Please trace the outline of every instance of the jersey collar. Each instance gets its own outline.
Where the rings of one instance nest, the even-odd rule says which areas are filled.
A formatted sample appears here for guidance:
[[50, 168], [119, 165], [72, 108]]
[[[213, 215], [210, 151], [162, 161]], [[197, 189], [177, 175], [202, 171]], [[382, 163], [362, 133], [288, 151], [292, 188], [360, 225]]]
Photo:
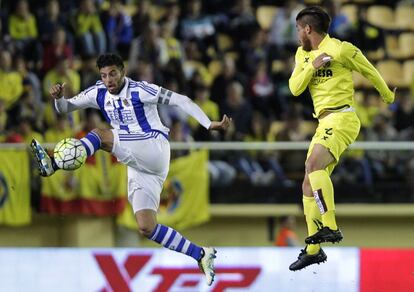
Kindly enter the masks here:
[[329, 35], [330, 34], [326, 34], [326, 35], [323, 40], [322, 40], [318, 46], [318, 49], [320, 49], [329, 43], [330, 39], [331, 39]]
[[115, 100], [124, 99], [127, 97], [127, 90], [129, 86], [129, 82], [128, 78], [124, 77], [124, 86], [120, 92], [116, 95], [114, 95], [108, 92], [109, 97]]

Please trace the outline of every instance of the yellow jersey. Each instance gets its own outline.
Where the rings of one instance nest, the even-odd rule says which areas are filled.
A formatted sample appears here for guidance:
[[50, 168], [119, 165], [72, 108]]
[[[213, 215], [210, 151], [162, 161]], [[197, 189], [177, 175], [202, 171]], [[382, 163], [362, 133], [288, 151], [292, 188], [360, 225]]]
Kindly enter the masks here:
[[[289, 80], [289, 88], [294, 96], [299, 96], [308, 86], [312, 97], [316, 118], [325, 111], [330, 110], [334, 111], [341, 108], [354, 105], [354, 89], [352, 75], [352, 71], [357, 71], [367, 78], [374, 86], [385, 102], [390, 103], [394, 101], [394, 95], [373, 65], [369, 62], [359, 49], [351, 43], [339, 40], [326, 35], [316, 50], [306, 51], [299, 47], [295, 56], [295, 68]], [[318, 69], [314, 68], [312, 63], [314, 59], [323, 53], [330, 55], [332, 59], [325, 66]]]

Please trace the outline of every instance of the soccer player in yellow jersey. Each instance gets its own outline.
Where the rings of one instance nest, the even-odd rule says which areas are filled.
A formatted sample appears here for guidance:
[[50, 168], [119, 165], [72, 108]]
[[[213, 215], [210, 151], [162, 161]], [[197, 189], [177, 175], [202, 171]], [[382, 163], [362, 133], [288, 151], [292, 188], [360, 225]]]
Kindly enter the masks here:
[[330, 22], [330, 17], [325, 11], [318, 7], [308, 7], [299, 12], [296, 18], [296, 24], [300, 46], [297, 50], [295, 58], [295, 68], [289, 81], [289, 87], [293, 95], [298, 96], [308, 87], [313, 100], [314, 110], [314, 116], [318, 119], [319, 123], [309, 147], [305, 164], [305, 175], [302, 187], [304, 212], [309, 235], [305, 240], [306, 246], [299, 255], [298, 259], [288, 267], [293, 271], [299, 270], [309, 265], [327, 261], [327, 257], [321, 248], [319, 243], [328, 242], [334, 243], [341, 241], [343, 237], [335, 218], [334, 192], [330, 175], [338, 162], [340, 156], [349, 145], [354, 142], [360, 131], [360, 122], [355, 112], [354, 107], [352, 71], [357, 71], [370, 80], [386, 104], [394, 101], [396, 88], [392, 92], [388, 87], [376, 69], [364, 56], [359, 49], [350, 43], [331, 38], [327, 33]]

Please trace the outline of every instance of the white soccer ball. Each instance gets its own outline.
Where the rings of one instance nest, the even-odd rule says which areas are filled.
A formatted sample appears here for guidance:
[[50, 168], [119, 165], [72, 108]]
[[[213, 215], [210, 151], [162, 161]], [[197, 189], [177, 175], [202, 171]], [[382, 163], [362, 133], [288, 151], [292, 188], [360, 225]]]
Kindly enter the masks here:
[[65, 170], [73, 170], [77, 169], [83, 165], [87, 157], [87, 153], [85, 148], [79, 139], [71, 138], [65, 138], [56, 144], [54, 151], [54, 159], [58, 167]]

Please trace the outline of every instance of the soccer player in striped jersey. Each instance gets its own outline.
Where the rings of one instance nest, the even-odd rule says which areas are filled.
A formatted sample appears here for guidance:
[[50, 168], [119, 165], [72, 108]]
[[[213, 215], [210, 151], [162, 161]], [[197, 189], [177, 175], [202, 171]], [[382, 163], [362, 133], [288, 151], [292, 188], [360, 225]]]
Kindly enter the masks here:
[[[116, 54], [105, 54], [98, 57], [97, 64], [101, 78], [96, 84], [71, 98], [63, 98], [64, 84], [58, 84], [51, 87], [50, 94], [54, 99], [56, 110], [60, 113], [67, 113], [75, 110], [87, 108], [95, 108], [100, 110], [113, 129], [94, 129], [81, 139], [88, 156], [92, 155], [99, 149], [112, 153], [121, 162], [127, 165], [128, 173], [128, 199], [133, 208], [139, 228], [141, 234], [165, 247], [187, 255], [198, 261], [200, 268], [206, 277], [207, 284], [211, 285], [214, 279], [214, 260], [216, 252], [214, 248], [198, 246], [184, 237], [174, 229], [157, 223], [156, 216], [160, 200], [160, 194], [169, 169], [170, 149], [168, 138], [168, 129], [161, 123], [157, 108], [158, 104], [177, 106], [193, 117], [208, 130], [227, 130], [232, 120], [224, 114], [222, 121], [211, 121], [201, 109], [187, 97], [156, 85], [141, 81], [134, 81], [125, 76], [125, 71], [122, 59]], [[41, 176], [51, 176], [58, 168], [43, 148], [37, 141], [33, 139], [31, 147], [37, 159]]]
[[308, 87], [312, 97], [314, 108], [314, 115], [318, 120], [318, 126], [309, 146], [305, 167], [305, 175], [302, 187], [304, 212], [309, 236], [305, 239], [306, 247], [301, 252], [297, 260], [289, 266], [290, 270], [296, 271], [312, 264], [318, 264], [327, 260], [327, 256], [321, 248], [319, 243], [328, 242], [334, 243], [341, 241], [343, 237], [341, 232], [336, 223], [333, 185], [330, 176], [341, 155], [346, 149], [358, 136], [360, 128], [360, 122], [355, 112], [354, 105], [354, 93], [352, 71], [357, 71], [371, 81], [385, 103], [393, 103], [395, 96], [396, 88], [392, 92], [388, 87], [378, 72], [357, 47], [348, 42], [338, 40], [330, 37], [327, 33], [330, 22], [330, 16], [319, 7], [308, 7], [299, 12], [296, 18], [296, 24], [300, 46], [297, 50], [295, 58], [295, 68], [289, 80], [289, 87], [293, 95], [298, 96]]

